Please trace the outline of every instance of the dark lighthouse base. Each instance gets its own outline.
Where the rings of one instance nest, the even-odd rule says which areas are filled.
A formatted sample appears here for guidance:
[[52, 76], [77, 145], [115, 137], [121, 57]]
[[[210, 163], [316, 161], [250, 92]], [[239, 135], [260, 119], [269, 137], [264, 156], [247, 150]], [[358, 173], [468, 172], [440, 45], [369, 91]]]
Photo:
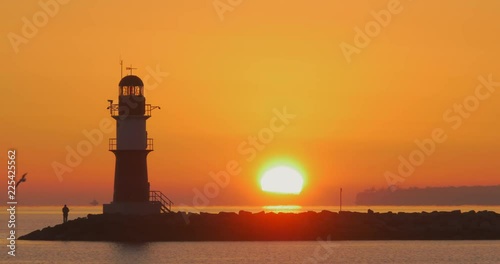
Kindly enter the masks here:
[[134, 215], [152, 215], [161, 213], [161, 204], [156, 202], [115, 202], [103, 205], [103, 214], [113, 214]]

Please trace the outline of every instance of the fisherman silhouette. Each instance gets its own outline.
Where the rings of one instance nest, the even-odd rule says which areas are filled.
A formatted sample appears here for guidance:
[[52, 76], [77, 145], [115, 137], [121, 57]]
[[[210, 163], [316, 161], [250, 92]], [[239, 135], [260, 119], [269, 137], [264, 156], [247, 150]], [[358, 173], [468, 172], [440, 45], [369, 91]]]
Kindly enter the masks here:
[[63, 209], [62, 207], [63, 217], [63, 223], [66, 223], [68, 220], [68, 215], [70, 210], [69, 209], [67, 206], [68, 205], [64, 205]]

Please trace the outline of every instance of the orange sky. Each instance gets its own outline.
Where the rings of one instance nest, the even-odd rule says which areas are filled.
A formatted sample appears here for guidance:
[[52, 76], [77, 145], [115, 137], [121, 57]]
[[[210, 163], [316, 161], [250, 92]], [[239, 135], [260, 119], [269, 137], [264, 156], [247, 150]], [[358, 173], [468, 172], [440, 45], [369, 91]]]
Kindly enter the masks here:
[[[120, 77], [119, 58], [139, 69], [134, 72], [143, 79], [157, 68], [169, 74], [157, 83], [150, 77], [146, 90], [147, 102], [161, 106], [148, 121], [149, 136], [155, 138], [155, 151], [149, 155], [149, 177], [153, 189], [161, 190], [178, 204], [193, 205], [194, 189], [202, 190], [207, 183], [213, 182], [208, 173], [223, 170], [229, 161], [237, 160], [243, 168], [216, 197], [209, 199], [209, 205], [263, 205], [275, 202], [277, 198], [261, 193], [257, 182], [258, 172], [269, 162], [287, 157], [307, 173], [306, 186], [300, 197], [280, 198], [279, 202], [315, 205], [333, 205], [338, 203], [338, 188], [343, 186], [346, 203], [352, 203], [356, 192], [372, 187], [386, 187], [385, 171], [397, 172], [400, 154], [407, 158], [417, 148], [414, 141], [429, 138], [434, 129], [442, 128], [448, 136], [413, 174], [400, 183], [400, 187], [499, 184], [500, 128], [500, 94], [493, 92], [454, 130], [457, 121], [444, 120], [443, 114], [475, 93], [481, 75], [500, 82], [500, 44], [498, 16], [500, 1], [400, 1], [398, 11], [359, 53], [353, 53], [349, 64], [340, 47], [341, 43], [355, 44], [356, 30], [376, 21], [372, 13], [388, 9], [392, 1], [283, 1], [245, 0], [219, 16], [211, 0], [130, 2], [114, 1], [64, 1], [45, 22], [39, 1], [7, 1], [0, 19], [0, 47], [3, 102], [0, 106], [2, 133], [0, 144], [5, 152], [10, 146], [17, 149], [18, 173], [29, 172], [28, 181], [18, 191], [18, 200], [25, 204], [85, 204], [95, 198], [101, 202], [111, 201], [114, 170], [114, 155], [108, 151], [107, 139], [114, 136], [114, 129], [69, 173], [65, 173], [60, 181], [52, 167], [53, 162], [65, 163], [66, 147], [74, 148], [86, 138], [82, 131], [98, 129], [100, 120], [110, 119], [106, 99], [117, 99], [117, 85]], [[284, 109], [297, 116], [250, 162], [237, 149], [241, 143], [268, 126], [275, 109]], [[32, 21], [39, 18], [36, 34], [22, 35], [25, 21]], [[24, 42], [11, 42], [14, 35], [24, 38]], [[6, 152], [0, 161], [6, 164]]]

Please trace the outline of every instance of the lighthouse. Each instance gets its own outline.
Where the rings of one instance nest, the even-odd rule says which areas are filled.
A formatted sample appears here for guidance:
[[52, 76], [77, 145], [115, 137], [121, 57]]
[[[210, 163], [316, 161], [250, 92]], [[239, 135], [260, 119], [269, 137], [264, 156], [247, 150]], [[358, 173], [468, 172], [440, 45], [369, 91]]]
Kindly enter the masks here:
[[172, 203], [165, 195], [158, 191], [151, 191], [148, 178], [147, 159], [148, 154], [153, 151], [153, 139], [148, 137], [148, 133], [146, 129], [146, 122], [151, 116], [151, 112], [160, 107], [147, 104], [144, 92], [144, 82], [137, 76], [132, 74], [132, 68], [126, 68], [130, 70], [130, 74], [121, 79], [118, 86], [118, 104], [113, 104], [113, 100], [108, 100], [109, 104], [108, 108], [112, 118], [116, 119], [116, 138], [109, 139], [109, 149], [115, 156], [115, 163], [114, 186], [113, 201], [109, 204], [103, 204], [103, 210], [104, 214], [109, 214], [113, 213], [141, 215], [154, 214], [158, 214], [162, 212], [170, 212]]

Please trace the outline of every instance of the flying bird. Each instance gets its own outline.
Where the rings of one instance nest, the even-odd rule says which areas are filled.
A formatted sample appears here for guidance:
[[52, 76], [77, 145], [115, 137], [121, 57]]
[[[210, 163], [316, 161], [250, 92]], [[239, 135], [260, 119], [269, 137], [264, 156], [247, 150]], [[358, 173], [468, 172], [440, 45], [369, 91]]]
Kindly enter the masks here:
[[17, 188], [19, 184], [26, 181], [26, 177], [27, 173], [23, 174], [21, 179], [16, 183], [16, 188]]

